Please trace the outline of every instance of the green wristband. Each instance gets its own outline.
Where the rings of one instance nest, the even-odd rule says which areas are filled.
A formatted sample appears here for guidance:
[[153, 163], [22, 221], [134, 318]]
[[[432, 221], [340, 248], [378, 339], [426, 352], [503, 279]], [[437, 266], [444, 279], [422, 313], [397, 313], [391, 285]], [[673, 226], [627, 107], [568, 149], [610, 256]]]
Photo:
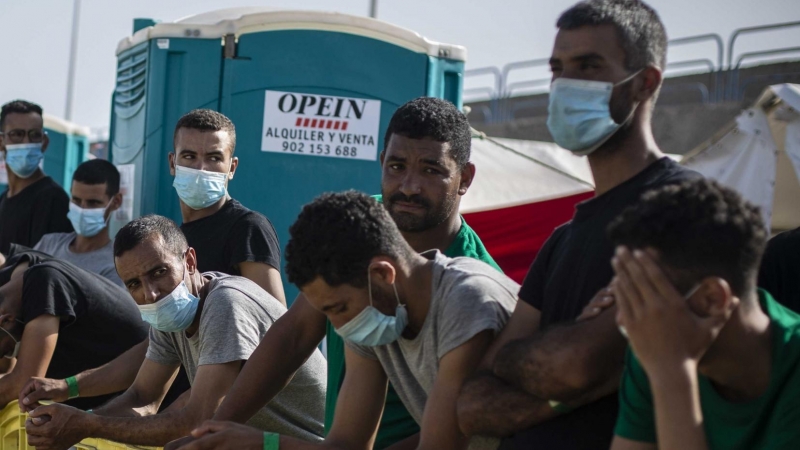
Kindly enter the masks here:
[[263, 437], [264, 435], [263, 442], [263, 450], [279, 450], [280, 435], [275, 433], [264, 432]]
[[574, 409], [560, 402], [552, 400], [548, 402], [550, 407], [555, 411], [561, 413], [566, 413], [570, 412]]
[[76, 398], [80, 396], [79, 392], [77, 379], [73, 376], [64, 379], [68, 387], [68, 398], [71, 399]]

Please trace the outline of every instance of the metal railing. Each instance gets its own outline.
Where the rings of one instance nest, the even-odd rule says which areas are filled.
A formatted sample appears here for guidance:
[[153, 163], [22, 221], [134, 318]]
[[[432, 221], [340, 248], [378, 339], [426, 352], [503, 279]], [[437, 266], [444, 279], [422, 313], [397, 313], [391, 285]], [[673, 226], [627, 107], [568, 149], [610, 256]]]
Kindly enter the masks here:
[[[667, 64], [665, 73], [683, 72], [685, 70], [698, 69], [702, 72], [711, 74], [713, 82], [709, 84], [694, 80], [665, 86], [669, 91], [684, 90], [692, 90], [698, 92], [703, 103], [713, 103], [725, 101], [741, 101], [745, 87], [752, 84], [751, 77], [740, 81], [740, 73], [743, 63], [754, 59], [800, 52], [800, 47], [787, 47], [748, 52], [738, 55], [734, 63], [734, 52], [736, 43], [742, 36], [771, 31], [800, 27], [800, 21], [796, 21], [737, 29], [732, 32], [728, 40], [727, 49], [727, 65], [725, 60], [726, 52], [725, 43], [719, 34], [710, 33], [669, 40], [669, 48], [686, 45], [711, 42], [715, 44], [715, 53], [714, 57], [681, 60]], [[484, 107], [480, 108], [487, 122], [495, 123], [513, 119], [517, 111], [540, 106], [541, 102], [537, 101], [532, 103], [525, 101], [518, 105], [510, 105], [509, 100], [515, 92], [525, 89], [547, 86], [551, 78], [538, 78], [510, 81], [510, 75], [522, 69], [546, 67], [549, 62], [548, 58], [510, 62], [501, 68], [493, 66], [467, 70], [464, 77], [474, 77], [492, 75], [492, 84], [470, 88], [464, 91], [464, 96], [478, 96], [489, 101], [488, 109]], [[756, 79], [765, 80], [765, 75], [754, 75]], [[771, 79], [776, 77], [766, 75]]]

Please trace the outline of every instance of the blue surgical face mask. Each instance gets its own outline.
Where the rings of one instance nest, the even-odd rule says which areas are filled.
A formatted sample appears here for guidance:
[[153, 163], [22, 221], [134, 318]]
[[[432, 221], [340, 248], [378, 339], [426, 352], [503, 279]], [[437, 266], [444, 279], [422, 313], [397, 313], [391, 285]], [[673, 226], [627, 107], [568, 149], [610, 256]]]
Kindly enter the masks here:
[[641, 72], [640, 70], [618, 83], [603, 82], [563, 78], [558, 78], [552, 82], [549, 100], [547, 126], [556, 143], [560, 146], [578, 155], [588, 155], [601, 146], [633, 116], [635, 107], [622, 123], [616, 123], [611, 116], [610, 101], [614, 87], [628, 82]]
[[358, 345], [369, 346], [379, 346], [388, 344], [395, 341], [400, 337], [408, 322], [407, 310], [400, 302], [395, 284], [392, 284], [397, 302], [395, 316], [387, 316], [372, 306], [371, 277], [368, 270], [368, 285], [370, 305], [347, 323], [335, 330], [344, 340]]
[[[152, 304], [138, 306], [142, 319], [157, 330], [164, 332], [179, 332], [184, 330], [190, 326], [195, 317], [199, 303], [199, 298], [191, 294], [183, 278], [181, 281], [170, 294]], [[186, 270], [184, 264], [184, 278]]]
[[182, 201], [191, 208], [197, 210], [206, 208], [218, 201], [226, 195], [226, 184], [228, 177], [228, 173], [220, 173], [194, 169], [176, 165], [176, 174], [173, 185]]
[[70, 202], [67, 216], [73, 226], [76, 233], [85, 237], [93, 237], [102, 231], [107, 225], [108, 220], [105, 217], [105, 213], [108, 206], [101, 208], [84, 209], [74, 203]]
[[5, 146], [5, 163], [14, 174], [23, 179], [28, 178], [36, 171], [43, 157], [42, 147], [42, 143], [30, 143], [26, 144], [11, 144]]
[[[697, 285], [690, 289], [684, 296], [684, 300], [688, 301], [700, 288], [702, 286], [701, 284], [697, 284]], [[627, 332], [627, 331], [624, 326], [619, 325], [618, 328], [621, 334], [627, 339], [629, 338]]]

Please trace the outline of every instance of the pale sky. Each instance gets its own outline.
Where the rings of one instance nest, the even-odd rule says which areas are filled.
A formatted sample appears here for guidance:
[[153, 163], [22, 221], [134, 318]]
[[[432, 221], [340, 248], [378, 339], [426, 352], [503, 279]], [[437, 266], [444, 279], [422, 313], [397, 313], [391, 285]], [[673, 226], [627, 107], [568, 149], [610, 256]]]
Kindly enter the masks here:
[[[573, 4], [573, 0], [379, 0], [378, 18], [415, 31], [432, 40], [466, 46], [469, 52], [467, 67], [502, 66], [508, 62], [548, 57], [555, 33], [554, 23], [560, 12]], [[77, 68], [76, 106], [73, 121], [91, 127], [107, 127], [116, 66], [115, 50], [118, 41], [131, 33], [133, 17], [149, 17], [167, 21], [212, 10], [237, 6], [267, 6], [280, 8], [334, 11], [356, 15], [368, 15], [369, 0], [245, 0], [241, 3], [212, 0], [82, 0]], [[4, 43], [0, 73], [0, 104], [15, 98], [24, 98], [41, 104], [48, 113], [64, 117], [73, 0], [0, 0], [0, 40]], [[665, 23], [670, 39], [706, 33], [719, 33], [726, 42], [733, 29], [780, 22], [800, 21], [800, 3], [796, 0], [653, 0], [649, 3], [656, 8]], [[738, 43], [736, 53], [782, 47], [795, 47], [800, 40], [800, 26], [791, 31], [777, 32], [744, 38]], [[692, 58], [715, 58], [715, 49], [711, 44], [672, 50], [668, 56], [671, 61]], [[543, 70], [518, 73], [516, 80], [546, 78], [548, 74]], [[488, 80], [472, 79], [467, 87], [489, 84]], [[800, 52], [793, 55], [800, 60]]]

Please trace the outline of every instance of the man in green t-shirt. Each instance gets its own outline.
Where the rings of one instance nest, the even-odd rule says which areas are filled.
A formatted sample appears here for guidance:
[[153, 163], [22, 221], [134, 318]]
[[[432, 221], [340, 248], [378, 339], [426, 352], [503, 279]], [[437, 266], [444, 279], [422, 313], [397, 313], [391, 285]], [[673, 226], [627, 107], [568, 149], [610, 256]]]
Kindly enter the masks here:
[[616, 276], [611, 286], [618, 306], [617, 319], [621, 332], [629, 337], [630, 348], [619, 394], [620, 408], [612, 450], [679, 449], [797, 449], [800, 433], [800, 316], [778, 304], [767, 292], [756, 288], [757, 271], [768, 234], [758, 209], [743, 200], [739, 194], [712, 181], [698, 180], [651, 191], [609, 226], [609, 237], [618, 247], [612, 262]]
[[[382, 171], [381, 196], [377, 199], [383, 203], [405, 239], [416, 252], [437, 249], [450, 257], [462, 256], [476, 258], [500, 270], [476, 234], [466, 223], [458, 212], [460, 197], [466, 194], [475, 174], [475, 167], [470, 161], [471, 131], [465, 115], [449, 102], [434, 98], [422, 97], [406, 103], [395, 112], [385, 134], [383, 151], [380, 156]], [[344, 343], [323, 314], [314, 309], [301, 293], [287, 313], [273, 325], [251, 357], [215, 414], [214, 420], [244, 422], [279, 392], [306, 358], [327, 334], [328, 376], [328, 392], [326, 400], [326, 432], [331, 428], [336, 402], [344, 375]], [[380, 449], [407, 439], [415, 440], [420, 429], [390, 385], [374, 448]], [[178, 448], [177, 442], [167, 448]]]

